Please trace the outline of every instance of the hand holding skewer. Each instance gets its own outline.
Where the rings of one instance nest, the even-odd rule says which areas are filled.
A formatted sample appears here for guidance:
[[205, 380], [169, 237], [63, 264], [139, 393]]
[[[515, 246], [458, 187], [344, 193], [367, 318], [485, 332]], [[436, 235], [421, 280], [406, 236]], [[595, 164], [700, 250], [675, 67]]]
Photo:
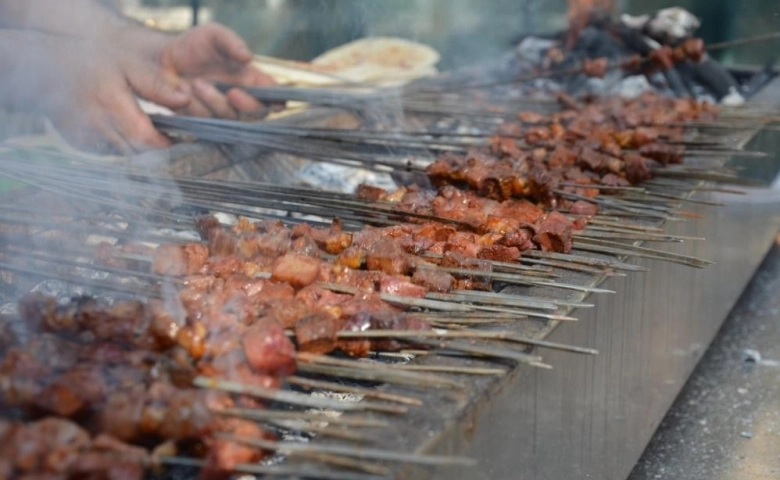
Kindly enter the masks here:
[[220, 25], [204, 25], [178, 35], [155, 32], [124, 18], [99, 3], [87, 0], [69, 3], [66, 8], [58, 2], [32, 0], [22, 5], [0, 0], [0, 25], [11, 28], [2, 32], [4, 49], [0, 52], [0, 61], [9, 73], [4, 79], [2, 102], [13, 109], [38, 113], [50, 118], [66, 139], [79, 148], [96, 151], [117, 151], [124, 154], [170, 145], [169, 139], [157, 130], [138, 103], [137, 97], [181, 113], [197, 116], [234, 118], [265, 115], [266, 110], [262, 103], [237, 88], [222, 93], [211, 82], [228, 82], [237, 86], [268, 86], [273, 80], [251, 65], [253, 54], [236, 33]]

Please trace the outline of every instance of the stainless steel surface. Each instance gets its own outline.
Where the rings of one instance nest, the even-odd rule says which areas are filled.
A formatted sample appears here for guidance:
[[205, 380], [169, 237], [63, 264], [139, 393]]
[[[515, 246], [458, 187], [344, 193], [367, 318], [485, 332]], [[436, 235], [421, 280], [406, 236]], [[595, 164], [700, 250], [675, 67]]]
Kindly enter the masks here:
[[481, 460], [477, 471], [449, 472], [433, 478], [558, 480], [572, 478], [625, 479], [640, 454], [772, 242], [780, 224], [780, 203], [757, 205], [744, 203], [706, 211], [704, 220], [669, 225], [670, 233], [706, 237], [710, 241], [688, 244], [675, 251], [715, 260], [717, 264], [702, 270], [650, 261], [638, 261], [650, 271], [620, 279], [610, 279], [602, 286], [616, 290], [618, 295], [598, 297], [595, 309], [577, 311], [579, 323], [560, 326], [548, 338], [555, 341], [597, 348], [601, 354], [588, 359], [549, 351], [544, 359], [555, 368], [551, 371], [532, 371], [521, 366], [522, 372], [490, 394], [490, 400], [475, 407], [470, 419], [473, 429], [458, 442], [464, 454]]
[[[665, 225], [670, 234], [704, 237], [708, 240], [666, 246], [667, 250], [713, 260], [717, 264], [702, 270], [654, 261], [635, 261], [650, 270], [646, 273], [632, 273], [626, 278], [607, 278], [601, 286], [618, 294], [594, 296], [596, 307], [574, 312], [580, 322], [555, 325], [544, 322], [521, 322], [513, 326], [519, 334], [598, 349], [601, 353], [594, 358], [546, 350], [543, 359], [555, 368], [551, 371], [522, 367], [511, 369], [504, 378], [462, 377], [468, 388], [463, 391], [417, 391], [426, 404], [397, 419], [383, 434], [382, 444], [403, 451], [458, 453], [478, 459], [481, 465], [475, 469], [442, 468], [435, 470], [405, 467], [396, 472], [398, 478], [559, 480], [572, 478], [625, 479], [665, 414], [770, 246], [780, 223], [780, 195], [757, 189], [748, 196], [716, 198], [727, 203], [726, 207], [696, 207], [702, 219]], [[584, 274], [567, 274], [566, 281], [590, 284], [600, 280]], [[461, 360], [418, 358], [419, 362], [464, 364]], [[739, 145], [756, 132], [743, 132], [733, 136], [732, 142]], [[561, 296], [561, 292], [535, 289], [533, 294]], [[266, 160], [258, 160], [257, 165], [267, 165]]]
[[[770, 252], [721, 330], [662, 423], [628, 480], [770, 480], [780, 478], [780, 327], [780, 241]], [[759, 358], [748, 349], [759, 352]]]
[[[397, 472], [399, 478], [552, 480], [588, 478], [603, 480], [624, 480], [771, 244], [780, 223], [780, 194], [759, 190], [746, 196], [717, 198], [728, 203], [727, 207], [693, 207], [704, 218], [665, 225], [670, 234], [708, 238], [704, 242], [664, 245], [667, 250], [713, 260], [718, 263], [702, 270], [654, 261], [634, 261], [650, 271], [603, 279], [580, 273], [566, 273], [563, 281], [592, 285], [603, 280], [602, 287], [618, 292], [592, 298], [597, 307], [574, 312], [580, 320], [559, 325], [540, 321], [522, 321], [510, 326], [519, 334], [598, 349], [600, 354], [594, 357], [544, 350], [544, 361], [555, 367], [552, 371], [523, 366], [509, 369], [503, 378], [460, 376], [468, 388], [462, 391], [438, 390], [415, 391], [426, 404], [394, 420], [391, 427], [382, 432], [382, 445], [400, 450], [439, 453], [459, 453], [480, 460], [477, 468], [427, 470], [407, 467]], [[237, 162], [266, 173], [269, 165], [281, 163], [260, 158], [261, 151], [247, 151], [234, 158], [215, 147], [206, 149], [182, 146], [180, 151], [171, 152], [172, 172], [196, 175], [222, 175]], [[576, 294], [535, 288], [532, 294], [581, 300]], [[463, 365], [463, 360], [422, 357], [418, 362]], [[744, 132], [731, 140], [739, 145], [756, 132]], [[287, 173], [280, 183], [294, 181]], [[470, 359], [473, 366], [488, 363]], [[152, 164], [161, 159], [148, 158]]]
[[[517, 330], [553, 341], [596, 348], [601, 353], [594, 358], [544, 350], [544, 360], [555, 368], [551, 372], [520, 366], [501, 379], [467, 379], [469, 390], [461, 393], [427, 392], [423, 409], [396, 422], [388, 436], [397, 448], [465, 455], [480, 460], [477, 469], [400, 470], [397, 478], [554, 480], [580, 478], [625, 480], [664, 416], [771, 245], [780, 226], [780, 188], [750, 190], [746, 196], [701, 195], [702, 199], [724, 201], [727, 206], [693, 208], [702, 219], [668, 223], [665, 227], [670, 234], [705, 237], [707, 241], [664, 246], [667, 250], [716, 261], [714, 265], [701, 270], [650, 260], [634, 261], [649, 271], [622, 278], [607, 278], [601, 286], [618, 293], [593, 297], [596, 308], [576, 311], [579, 322], [560, 325], [522, 323]], [[729, 134], [732, 144], [744, 144], [755, 132]], [[591, 284], [597, 279], [574, 276], [566, 280]], [[769, 171], [777, 173], [779, 159], [771, 159]], [[535, 295], [555, 294], [534, 290]]]
[[593, 347], [601, 351], [597, 357], [579, 357], [556, 352], [545, 352], [545, 361], [553, 365], [552, 372], [525, 368], [487, 389], [483, 398], [464, 410], [458, 427], [437, 441], [438, 451], [459, 452], [481, 460], [479, 469], [435, 472], [433, 478], [553, 480], [576, 478], [625, 479], [668, 409], [772, 243], [780, 225], [780, 190], [776, 189], [757, 189], [745, 197], [721, 198], [728, 206], [696, 210], [704, 217], [700, 220], [666, 224], [669, 233], [704, 237], [708, 240], [668, 248], [673, 251], [714, 260], [716, 265], [700, 270], [642, 259], [636, 263], [650, 269], [646, 274], [632, 274], [624, 279], [609, 278], [602, 286], [616, 291], [618, 295], [597, 297], [596, 308], [577, 311], [578, 323], [559, 326], [547, 338], [553, 341]]

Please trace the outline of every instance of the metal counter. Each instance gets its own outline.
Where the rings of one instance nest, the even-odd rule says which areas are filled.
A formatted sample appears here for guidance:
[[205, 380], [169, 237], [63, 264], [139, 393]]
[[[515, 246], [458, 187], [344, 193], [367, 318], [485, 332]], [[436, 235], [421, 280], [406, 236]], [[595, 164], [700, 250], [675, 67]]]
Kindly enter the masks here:
[[[631, 273], [625, 278], [607, 278], [594, 283], [618, 293], [588, 298], [597, 306], [573, 312], [580, 321], [541, 329], [535, 335], [552, 341], [596, 348], [600, 355], [589, 357], [544, 349], [544, 360], [555, 367], [550, 372], [522, 365], [505, 377], [480, 386], [484, 391], [455, 406], [442, 395], [426, 400], [439, 403], [427, 408], [429, 431], [417, 436], [421, 451], [462, 454], [480, 461], [476, 469], [408, 470], [407, 478], [552, 480], [572, 479], [625, 480], [684, 384], [775, 239], [780, 223], [780, 176], [771, 189], [748, 189], [745, 196], [710, 194], [695, 197], [724, 202], [727, 206], [689, 208], [703, 217], [698, 220], [667, 223], [665, 227], [670, 234], [706, 237], [706, 241], [656, 245], [660, 248], [717, 262], [703, 270], [652, 260], [638, 259], [631, 261], [648, 269], [646, 273]], [[763, 99], [777, 105], [780, 98], [780, 83], [776, 82], [764, 92]], [[742, 146], [756, 132], [743, 132], [729, 140]], [[759, 146], [780, 155], [777, 134], [772, 141]], [[774, 158], [762, 169], [777, 176], [779, 158]]]
[[[564, 272], [566, 282], [600, 286], [617, 292], [588, 297], [595, 307], [572, 312], [579, 322], [524, 321], [500, 328], [526, 336], [598, 349], [597, 357], [542, 349], [544, 361], [554, 367], [549, 371], [526, 366], [513, 367], [502, 378], [458, 376], [468, 388], [462, 391], [438, 390], [409, 390], [385, 385], [379, 388], [419, 396], [426, 404], [393, 421], [393, 426], [382, 432], [381, 445], [395, 450], [464, 455], [479, 460], [478, 468], [440, 468], [398, 467], [394, 476], [405, 479], [532, 480], [592, 479], [625, 480], [682, 387], [770, 247], [780, 225], [780, 190], [754, 189], [744, 196], [705, 194], [696, 198], [726, 202], [726, 207], [685, 206], [703, 218], [664, 225], [669, 234], [707, 238], [703, 241], [674, 244], [652, 244], [657, 248], [715, 261], [715, 265], [700, 269], [653, 260], [637, 259], [630, 261], [648, 269], [645, 273], [628, 272], [626, 277], [596, 278], [588, 274]], [[566, 294], [559, 290], [513, 287], [526, 294], [583, 300], [582, 294]], [[236, 157], [242, 168], [258, 167], [263, 170], [278, 162], [265, 160], [245, 161], [258, 155], [257, 151]], [[741, 146], [756, 135], [756, 131], [729, 132], [729, 143]], [[417, 357], [416, 363], [464, 365], [464, 361], [439, 357]], [[780, 82], [776, 81], [763, 94], [776, 105], [780, 97]], [[225, 170], [196, 173], [228, 178]], [[778, 159], [762, 160], [772, 166], [768, 171], [777, 173]], [[757, 147], [780, 153], [776, 143]], [[470, 359], [470, 366], [496, 365]]]
[[[699, 269], [652, 260], [636, 259], [631, 261], [648, 269], [645, 273], [629, 272], [626, 277], [597, 277], [583, 273], [562, 272], [565, 282], [600, 286], [617, 292], [588, 298], [596, 307], [574, 311], [578, 322], [517, 321], [500, 329], [535, 338], [598, 349], [599, 356], [586, 356], [550, 350], [540, 352], [553, 370], [543, 370], [523, 365], [509, 368], [503, 377], [458, 376], [467, 388], [460, 390], [416, 390], [410, 393], [424, 400], [424, 405], [394, 419], [392, 426], [381, 432], [381, 446], [395, 450], [465, 455], [479, 460], [478, 468], [439, 468], [397, 467], [395, 477], [404, 479], [535, 480], [581, 479], [624, 480], [771, 245], [780, 224], [780, 190], [758, 189], [743, 197], [703, 194], [703, 198], [727, 202], [725, 207], [685, 206], [703, 218], [665, 225], [669, 234], [705, 237], [706, 241], [652, 245], [658, 248], [715, 261], [715, 265]], [[260, 152], [256, 149], [227, 150], [211, 147], [181, 145], [164, 159], [158, 155], [133, 159], [137, 165], [156, 166], [171, 161], [170, 171], [176, 174], [232, 178], [224, 172], [238, 164], [264, 174], [279, 168], [275, 176], [289, 177], [296, 165], [269, 159], [255, 161]], [[582, 301], [582, 295], [540, 288], [512, 287], [523, 293]], [[416, 362], [464, 365], [463, 359], [422, 356]], [[780, 102], [780, 82], [776, 82], [762, 93], [776, 105]], [[742, 145], [756, 134], [753, 130], [730, 135], [732, 144]], [[477, 360], [467, 361], [474, 366], [494, 364]], [[379, 387], [404, 393], [403, 388], [386, 386]]]

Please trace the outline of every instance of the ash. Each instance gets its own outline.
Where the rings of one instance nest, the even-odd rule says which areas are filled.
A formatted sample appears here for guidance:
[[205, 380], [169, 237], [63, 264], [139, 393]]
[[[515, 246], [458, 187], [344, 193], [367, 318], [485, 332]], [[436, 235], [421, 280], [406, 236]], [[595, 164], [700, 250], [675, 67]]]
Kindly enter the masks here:
[[[591, 12], [580, 30], [575, 23], [566, 31], [544, 36], [527, 36], [500, 61], [498, 69], [511, 78], [548, 71], [558, 72], [579, 68], [584, 60], [607, 59], [610, 65], [620, 64], [633, 56], [650, 59], [668, 55], [663, 49], [680, 48], [687, 41], [693, 39], [700, 22], [695, 16], [681, 8], [667, 8], [652, 14], [635, 17], [624, 15], [619, 19], [614, 19], [597, 12]], [[731, 72], [719, 64], [703, 50], [698, 53], [682, 60], [663, 57], [670, 62], [657, 65], [652, 61], [647, 62], [635, 73], [628, 73], [621, 68], [610, 68], [603, 78], [589, 78], [583, 73], [561, 75], [536, 81], [522, 89], [527, 94], [547, 94], [563, 91], [573, 95], [619, 95], [625, 97], [634, 97], [648, 90], [653, 90], [669, 96], [694, 98], [698, 100], [734, 106], [742, 104], [768, 81], [766, 71], [740, 83]]]
[[306, 166], [299, 173], [299, 179], [309, 186], [327, 190], [345, 193], [353, 193], [360, 184], [369, 184], [388, 189], [396, 189], [396, 184], [388, 173], [381, 173], [359, 168], [327, 163], [316, 162]]

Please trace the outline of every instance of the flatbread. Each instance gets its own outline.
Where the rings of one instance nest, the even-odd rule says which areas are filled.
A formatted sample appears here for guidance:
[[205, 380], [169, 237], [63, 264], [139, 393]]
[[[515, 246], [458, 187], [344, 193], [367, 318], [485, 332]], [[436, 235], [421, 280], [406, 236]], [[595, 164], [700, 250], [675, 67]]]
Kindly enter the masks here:
[[401, 38], [385, 37], [372, 37], [354, 41], [328, 51], [313, 60], [311, 64], [320, 67], [321, 71], [329, 71], [334, 73], [343, 72], [359, 66], [371, 65], [401, 71], [414, 71], [435, 66], [440, 61], [440, 56], [437, 51], [426, 45]]
[[344, 83], [348, 81], [336, 75], [331, 73], [320, 71], [320, 68], [309, 63], [278, 59], [273, 57], [261, 56], [257, 55], [254, 60], [253, 65], [267, 75], [274, 79], [277, 84], [282, 85], [315, 86], [320, 86]]
[[435, 66], [440, 58], [439, 53], [429, 46], [404, 39], [388, 37], [373, 37], [354, 41], [325, 52], [310, 63], [298, 62], [259, 56], [255, 57], [255, 66], [273, 78], [280, 85], [319, 86], [333, 85], [354, 82], [382, 85], [393, 85], [402, 84], [418, 78], [435, 75], [437, 71]]

